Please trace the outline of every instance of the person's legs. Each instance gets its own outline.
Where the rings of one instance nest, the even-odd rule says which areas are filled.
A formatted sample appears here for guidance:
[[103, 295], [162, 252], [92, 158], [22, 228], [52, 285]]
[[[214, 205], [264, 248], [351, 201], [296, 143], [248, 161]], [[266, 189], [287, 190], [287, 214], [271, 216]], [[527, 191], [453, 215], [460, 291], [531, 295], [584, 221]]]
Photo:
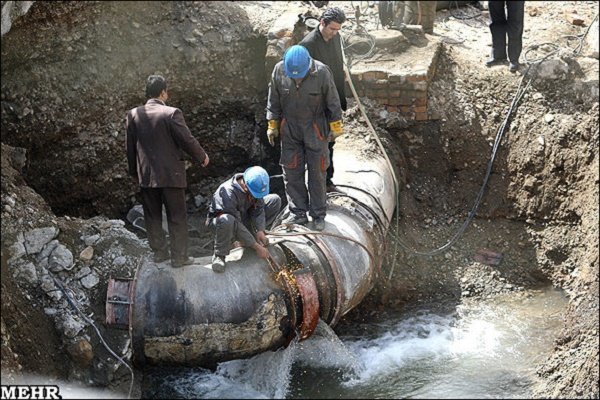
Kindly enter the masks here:
[[492, 58], [495, 60], [503, 60], [507, 58], [506, 51], [506, 37], [508, 24], [505, 12], [505, 5], [506, 1], [488, 1], [491, 23], [489, 25], [492, 37]]
[[522, 41], [524, 18], [524, 1], [507, 1], [507, 16], [508, 54], [510, 62], [518, 65], [520, 56], [522, 49]]
[[186, 261], [188, 258], [187, 249], [188, 251], [188, 236], [187, 213], [187, 209], [185, 201], [185, 188], [163, 188], [163, 198], [165, 203], [170, 239], [171, 259], [177, 261]]
[[214, 254], [216, 255], [225, 257], [229, 254], [234, 236], [235, 221], [235, 217], [229, 214], [221, 214], [220, 216], [216, 217], [211, 221], [215, 231], [214, 244]]
[[162, 188], [141, 188], [141, 196], [144, 215], [144, 221], [150, 247], [157, 257], [162, 259], [166, 259], [168, 255], [168, 247], [165, 233], [162, 227]]
[[304, 157], [301, 151], [297, 153], [296, 163], [295, 163], [290, 166], [282, 166], [285, 189], [288, 202], [288, 206], [290, 213], [298, 219], [306, 218], [306, 214], [308, 209], [308, 205], [309, 201], [308, 192], [304, 179], [305, 171], [305, 164]]
[[269, 229], [279, 213], [281, 209], [281, 198], [276, 194], [270, 194], [265, 196], [264, 200], [265, 206], [265, 216], [266, 228]]
[[308, 190], [310, 198], [309, 213], [313, 220], [325, 218], [327, 206], [326, 185], [326, 172], [329, 162], [328, 149], [327, 144], [323, 144], [319, 150], [307, 149], [308, 186]]

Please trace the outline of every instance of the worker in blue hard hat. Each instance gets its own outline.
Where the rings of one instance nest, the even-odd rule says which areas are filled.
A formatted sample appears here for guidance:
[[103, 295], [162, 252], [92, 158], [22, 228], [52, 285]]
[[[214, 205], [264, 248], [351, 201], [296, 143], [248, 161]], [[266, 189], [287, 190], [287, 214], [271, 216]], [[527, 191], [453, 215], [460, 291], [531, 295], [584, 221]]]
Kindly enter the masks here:
[[[282, 223], [304, 225], [308, 223], [307, 212], [312, 219], [313, 229], [322, 231], [325, 226], [326, 206], [326, 171], [330, 163], [328, 143], [330, 138], [335, 138], [343, 133], [340, 100], [330, 69], [322, 63], [311, 58], [306, 48], [295, 44], [285, 52], [283, 59], [275, 65], [270, 82], [267, 107], [268, 128], [267, 133], [270, 144], [274, 147], [277, 136], [281, 137], [281, 154], [280, 159], [290, 214]], [[303, 179], [308, 168], [308, 188]]]
[[259, 257], [265, 259], [269, 257], [269, 253], [266, 247], [269, 242], [264, 230], [270, 226], [281, 209], [281, 198], [276, 194], [269, 194], [269, 175], [261, 166], [254, 166], [249, 168], [243, 173], [238, 173], [220, 185], [212, 197], [207, 218], [207, 224], [213, 227], [215, 232], [214, 251], [212, 262], [212, 269], [216, 272], [224, 272], [226, 265], [225, 257], [229, 254], [233, 241], [240, 241], [244, 247], [253, 247]]

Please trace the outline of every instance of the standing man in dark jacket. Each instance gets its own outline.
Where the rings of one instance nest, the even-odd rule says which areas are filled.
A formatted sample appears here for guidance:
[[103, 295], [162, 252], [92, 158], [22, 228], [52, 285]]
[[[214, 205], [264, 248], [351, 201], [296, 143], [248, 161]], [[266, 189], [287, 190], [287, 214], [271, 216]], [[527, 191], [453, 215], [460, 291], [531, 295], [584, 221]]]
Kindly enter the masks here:
[[146, 95], [149, 99], [144, 105], [128, 111], [126, 123], [127, 135], [126, 146], [129, 174], [136, 179], [140, 187], [142, 203], [149, 244], [154, 253], [154, 262], [161, 262], [169, 259], [169, 249], [162, 225], [162, 207], [164, 203], [166, 210], [170, 242], [171, 267], [179, 267], [193, 263], [193, 259], [187, 255], [188, 239], [187, 210], [185, 200], [185, 188], [187, 187], [184, 152], [190, 155], [195, 162], [203, 167], [208, 166], [209, 158], [199, 143], [192, 135], [186, 124], [180, 109], [164, 105], [168, 97], [166, 80], [161, 75], [152, 75], [147, 78]]
[[[312, 60], [306, 48], [302, 46], [296, 45], [289, 48], [284, 55], [284, 59], [275, 65], [269, 86], [267, 109], [268, 128], [267, 133], [270, 143], [274, 146], [276, 137], [281, 133], [281, 149], [280, 164], [283, 170], [285, 189], [289, 205], [290, 215], [283, 223], [304, 225], [308, 222], [307, 211], [312, 218], [314, 230], [324, 230], [327, 206], [326, 199], [326, 171], [330, 161], [329, 156], [328, 141], [331, 137], [335, 138], [343, 133], [342, 114], [339, 97], [329, 67], [318, 61]], [[308, 168], [308, 190], [305, 183], [305, 172]]]
[[243, 174], [239, 173], [220, 185], [214, 194], [211, 201], [207, 221], [215, 230], [215, 239], [212, 269], [216, 272], [224, 272], [226, 266], [225, 257], [229, 254], [233, 240], [238, 240], [246, 247], [252, 247], [260, 258], [269, 258], [269, 253], [266, 247], [269, 241], [264, 231], [273, 223], [281, 208], [281, 198], [276, 194], [269, 194], [269, 174], [258, 165], [247, 169]]
[[[345, 79], [340, 35], [338, 34], [342, 25], [346, 20], [345, 12], [337, 7], [333, 7], [324, 11], [320, 18], [320, 25], [304, 37], [304, 38], [299, 44], [307, 48], [312, 58], [319, 61], [328, 66], [331, 70], [340, 101], [341, 109], [346, 112], [347, 106], [345, 91]], [[333, 148], [336, 140], [329, 141], [330, 161], [327, 171], [326, 180], [327, 191], [337, 191], [332, 181], [334, 172], [333, 159]]]

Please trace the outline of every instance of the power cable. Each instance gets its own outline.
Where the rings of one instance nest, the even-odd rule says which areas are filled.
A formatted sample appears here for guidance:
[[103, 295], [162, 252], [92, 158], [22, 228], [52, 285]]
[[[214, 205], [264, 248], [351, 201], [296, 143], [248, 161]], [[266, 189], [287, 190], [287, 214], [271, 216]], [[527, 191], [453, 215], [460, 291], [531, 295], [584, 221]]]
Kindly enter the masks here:
[[[521, 78], [517, 89], [505, 118], [498, 129], [482, 185], [478, 193], [474, 203], [466, 219], [456, 232], [446, 244], [432, 251], [419, 251], [412, 248], [396, 237], [395, 242], [407, 250], [417, 255], [432, 256], [440, 253], [451, 247], [462, 235], [475, 216], [486, 189], [487, 185], [500, 144], [509, 122], [516, 107], [537, 76], [534, 72], [540, 64], [558, 51], [554, 51], [541, 58], [530, 63], [526, 71]], [[349, 71], [351, 67], [347, 64], [347, 68], [346, 72], [350, 88], [365, 120], [372, 134], [376, 139], [385, 157], [389, 167], [393, 174], [394, 179], [397, 203], [398, 205], [399, 195], [398, 184], [390, 161], [385, 150], [381, 144], [377, 134], [372, 125], [356, 92]], [[599, 16], [596, 16], [584, 34], [580, 38], [580, 43], [572, 53], [577, 56], [581, 51], [583, 46], [583, 41], [587, 35], [591, 26]], [[399, 213], [396, 209], [396, 229], [398, 229], [399, 223]], [[389, 278], [391, 278], [395, 264], [395, 256], [394, 263], [391, 268]], [[528, 78], [527, 83], [523, 86], [526, 77]], [[535, 66], [534, 70], [530, 73], [532, 66]], [[344, 52], [342, 51], [344, 59]]]
[[[73, 298], [70, 297], [62, 283], [56, 278], [52, 275], [50, 275], [54, 281], [66, 298], [71, 307], [89, 324], [93, 327], [101, 342], [108, 352], [114, 357], [130, 371], [131, 377], [130, 386], [127, 398], [131, 398], [134, 380], [134, 373], [131, 367], [119, 356], [111, 349], [104, 339], [96, 325], [94, 321], [82, 312], [75, 303], [74, 295]], [[69, 290], [73, 292], [70, 288]]]
[[458, 20], [467, 20], [476, 18], [482, 15], [481, 11], [474, 7], [470, 5], [466, 5], [470, 8], [474, 9], [476, 13], [470, 14], [465, 14], [465, 13], [461, 11], [461, 13], [457, 14], [452, 12], [452, 4], [454, 4], [456, 10], [460, 10], [459, 9], [458, 1], [451, 1], [449, 7], [449, 12], [451, 16]]

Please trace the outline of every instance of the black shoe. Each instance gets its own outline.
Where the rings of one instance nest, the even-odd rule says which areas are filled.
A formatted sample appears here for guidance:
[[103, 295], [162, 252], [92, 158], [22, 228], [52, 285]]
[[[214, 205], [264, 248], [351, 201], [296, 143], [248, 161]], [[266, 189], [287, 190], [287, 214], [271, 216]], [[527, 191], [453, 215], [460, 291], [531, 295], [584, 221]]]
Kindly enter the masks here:
[[194, 263], [194, 258], [190, 257], [185, 258], [187, 259], [172, 259], [171, 262], [171, 266], [174, 268], [179, 268], [184, 266], [185, 265], [190, 265]]
[[500, 64], [504, 64], [506, 62], [506, 58], [498, 58], [490, 57], [485, 63], [486, 66], [489, 67]]
[[299, 216], [291, 213], [289, 217], [282, 221], [283, 226], [284, 225], [290, 225], [294, 224], [299, 225], [304, 225], [309, 222], [307, 218], [304, 214], [304, 216]]
[[156, 263], [160, 263], [165, 261], [169, 259], [170, 256], [168, 251], [158, 251], [154, 253], [153, 260]]
[[324, 218], [317, 218], [313, 220], [313, 224], [314, 230], [318, 231], [322, 231], [324, 229], [325, 225], [325, 223]]
[[225, 257], [223, 256], [218, 255], [214, 254], [212, 260], [212, 269], [213, 271], [218, 273], [222, 273], [225, 271], [226, 265]]
[[336, 185], [331, 182], [328, 182], [326, 186], [326, 192], [340, 192]]
[[510, 72], [514, 72], [518, 71], [519, 67], [519, 63], [515, 63], [511, 62], [509, 66], [509, 70]]

